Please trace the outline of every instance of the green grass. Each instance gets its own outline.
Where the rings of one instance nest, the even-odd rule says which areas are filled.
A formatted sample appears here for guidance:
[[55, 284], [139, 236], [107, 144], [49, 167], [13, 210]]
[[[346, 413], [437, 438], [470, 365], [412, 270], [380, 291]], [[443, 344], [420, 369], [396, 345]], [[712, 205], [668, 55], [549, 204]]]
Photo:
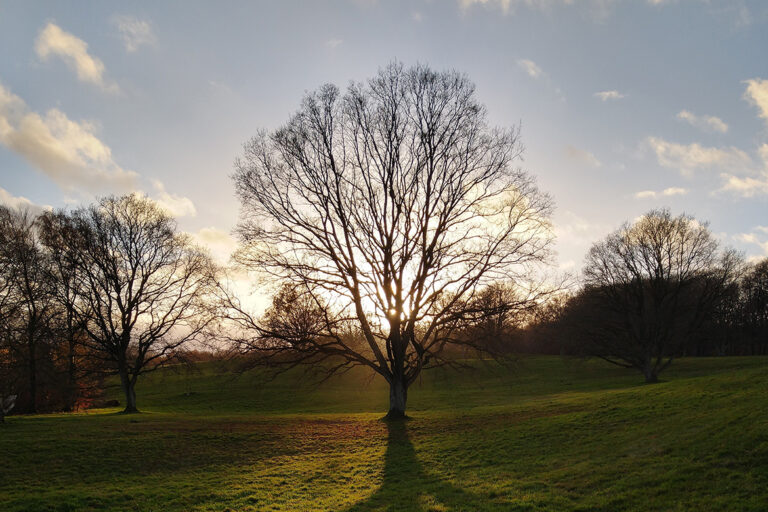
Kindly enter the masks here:
[[208, 365], [200, 372], [163, 371], [138, 382], [139, 415], [121, 415], [114, 409], [88, 413], [10, 417], [0, 430], [0, 510], [198, 510], [436, 510], [611, 510], [768, 510], [768, 358], [734, 358], [675, 361], [658, 385], [641, 385], [641, 375], [593, 361], [540, 357], [522, 359], [512, 370], [478, 363], [479, 370], [459, 373], [449, 369], [430, 372], [409, 391], [410, 422], [391, 424], [378, 421], [386, 410], [387, 388], [361, 371], [331, 380], [319, 387], [293, 373], [267, 383], [251, 374], [235, 378]]

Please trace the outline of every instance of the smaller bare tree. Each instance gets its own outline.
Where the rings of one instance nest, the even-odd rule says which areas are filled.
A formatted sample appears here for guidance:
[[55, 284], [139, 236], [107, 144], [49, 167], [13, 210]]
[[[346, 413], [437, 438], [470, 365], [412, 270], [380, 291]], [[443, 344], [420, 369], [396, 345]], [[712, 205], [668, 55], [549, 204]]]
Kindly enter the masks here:
[[74, 213], [82, 243], [79, 259], [82, 273], [78, 292], [83, 299], [77, 302], [77, 313], [86, 328], [89, 344], [105, 356], [116, 368], [126, 400], [125, 413], [137, 412], [135, 387], [138, 377], [168, 361], [173, 352], [184, 344], [199, 339], [212, 318], [207, 295], [215, 289], [215, 269], [209, 256], [191, 243], [189, 237], [177, 233], [174, 220], [149, 199], [134, 195], [104, 198], [97, 204]]
[[12, 374], [11, 346], [12, 334], [10, 320], [17, 316], [19, 304], [18, 297], [14, 287], [16, 266], [11, 264], [10, 254], [7, 250], [13, 226], [13, 212], [7, 207], [0, 205], [0, 243], [4, 247], [0, 249], [0, 423], [4, 421], [4, 417], [11, 408], [11, 401], [15, 402], [15, 395], [12, 395], [14, 384]]
[[673, 217], [667, 209], [650, 211], [634, 224], [624, 224], [621, 228], [593, 246], [588, 255], [584, 273], [588, 291], [583, 300], [594, 321], [590, 321], [590, 352], [614, 364], [638, 369], [644, 374], [646, 382], [656, 382], [660, 372], [668, 366], [684, 344], [695, 332], [716, 301], [717, 294], [736, 278], [741, 261], [733, 251], [721, 251], [707, 226], [686, 215]]
[[84, 248], [73, 217], [64, 211], [43, 213], [37, 220], [40, 240], [45, 249], [48, 261], [45, 278], [49, 285], [49, 291], [57, 307], [57, 315], [51, 327], [59, 341], [65, 344], [64, 348], [66, 373], [66, 388], [64, 394], [64, 409], [70, 411], [75, 409], [79, 397], [81, 376], [85, 374], [87, 364], [82, 364], [78, 357], [79, 346], [86, 337], [85, 322], [89, 315], [78, 315], [78, 306], [84, 306], [78, 284], [82, 278], [82, 267], [80, 263], [80, 256]]
[[37, 412], [39, 367], [39, 348], [47, 339], [47, 330], [54, 307], [46, 275], [49, 262], [40, 242], [37, 226], [37, 219], [29, 210], [12, 210], [4, 209], [2, 215], [3, 226], [0, 232], [0, 249], [7, 286], [14, 302], [14, 314], [6, 319], [5, 326], [10, 344], [10, 352], [15, 354], [27, 364], [25, 411], [32, 413]]

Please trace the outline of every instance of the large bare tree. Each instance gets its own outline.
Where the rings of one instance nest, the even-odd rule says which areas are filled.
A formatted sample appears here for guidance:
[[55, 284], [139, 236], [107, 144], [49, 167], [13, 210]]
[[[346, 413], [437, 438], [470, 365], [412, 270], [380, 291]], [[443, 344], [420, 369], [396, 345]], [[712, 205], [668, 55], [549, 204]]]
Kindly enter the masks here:
[[[360, 364], [383, 376], [390, 384], [390, 418], [405, 416], [407, 390], [423, 369], [444, 363], [443, 350], [466, 319], [478, 315], [473, 297], [485, 286], [499, 279], [521, 284], [549, 254], [551, 199], [537, 188], [532, 177], [518, 167], [522, 151], [518, 129], [489, 127], [485, 107], [477, 101], [474, 86], [466, 76], [455, 71], [436, 72], [422, 65], [409, 68], [395, 62], [366, 82], [351, 84], [345, 92], [330, 84], [306, 95], [299, 109], [281, 129], [261, 132], [245, 144], [243, 156], [236, 161], [234, 179], [243, 210], [238, 230], [243, 246], [236, 259], [246, 267], [265, 273], [288, 285], [295, 297], [283, 306], [274, 308], [270, 322], [263, 323], [244, 314], [234, 315], [256, 329], [246, 345], [271, 362], [301, 360], [341, 371]], [[303, 320], [306, 333], [297, 337], [295, 329], [273, 329], [276, 311]]]
[[97, 204], [75, 212], [80, 241], [80, 300], [75, 303], [88, 335], [88, 343], [106, 357], [116, 368], [126, 400], [125, 412], [137, 412], [135, 386], [139, 376], [158, 367], [183, 344], [199, 338], [212, 319], [207, 296], [215, 287], [215, 270], [208, 255], [193, 245], [187, 236], [177, 233], [175, 221], [149, 199], [134, 195], [101, 199]]
[[633, 224], [627, 223], [590, 249], [584, 271], [587, 288], [578, 300], [585, 322], [590, 352], [615, 364], [638, 369], [649, 383], [657, 381], [659, 373], [669, 365], [701, 325], [722, 292], [738, 277], [741, 259], [732, 251], [722, 250], [706, 225], [687, 215], [672, 216], [668, 209], [650, 211]]

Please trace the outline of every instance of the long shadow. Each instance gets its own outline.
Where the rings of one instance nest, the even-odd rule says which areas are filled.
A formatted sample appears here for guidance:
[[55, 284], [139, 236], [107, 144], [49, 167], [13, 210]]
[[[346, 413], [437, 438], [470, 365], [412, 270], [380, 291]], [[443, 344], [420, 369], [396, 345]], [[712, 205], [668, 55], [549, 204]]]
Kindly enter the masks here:
[[[383, 483], [380, 488], [369, 498], [350, 507], [346, 512], [424, 510], [436, 510], [468, 511], [501, 509], [501, 504], [492, 502], [486, 497], [482, 497], [459, 488], [425, 471], [418, 459], [413, 445], [408, 435], [406, 421], [387, 422], [388, 432], [388, 443], [385, 455]], [[507, 502], [505, 510], [510, 510]]]

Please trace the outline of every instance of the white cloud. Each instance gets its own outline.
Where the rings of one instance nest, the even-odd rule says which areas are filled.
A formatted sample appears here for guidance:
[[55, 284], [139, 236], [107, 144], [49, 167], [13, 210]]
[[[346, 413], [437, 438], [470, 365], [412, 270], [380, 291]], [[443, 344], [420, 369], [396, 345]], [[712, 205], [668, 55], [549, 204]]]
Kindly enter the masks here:
[[[760, 248], [762, 252], [762, 256], [753, 255], [748, 259], [751, 261], [758, 259], [763, 259], [761, 258], [768, 255], [768, 241], [762, 241], [760, 237], [753, 232], [749, 233], [740, 233], [733, 236], [733, 239], [744, 244], [751, 245], [755, 245]], [[761, 230], [759, 226], [756, 230]]]
[[733, 193], [745, 198], [764, 195], [768, 195], [768, 144], [764, 144], [758, 149], [758, 153], [762, 161], [762, 167], [755, 176], [737, 176], [730, 173], [722, 173], [721, 178], [725, 181], [721, 191]]
[[411, 19], [415, 22], [420, 22], [423, 20], [423, 16], [421, 12], [417, 11], [412, 11], [411, 15]]
[[53, 208], [48, 205], [39, 205], [34, 203], [26, 197], [20, 196], [15, 196], [0, 186], [0, 203], [14, 209], [26, 210], [34, 214], [38, 214], [46, 210], [50, 210]]
[[703, 116], [698, 116], [686, 110], [683, 110], [676, 115], [677, 119], [687, 122], [691, 125], [702, 130], [714, 132], [725, 133], [728, 131], [728, 125], [718, 117], [702, 115]]
[[163, 183], [158, 180], [151, 180], [155, 193], [152, 198], [156, 204], [167, 211], [171, 215], [175, 217], [196, 216], [196, 209], [193, 202], [188, 198], [173, 194], [167, 192]]
[[334, 38], [329, 40], [328, 39], [325, 43], [325, 44], [328, 48], [334, 49], [343, 44], [343, 39]]
[[517, 62], [518, 66], [528, 74], [531, 78], [537, 79], [545, 76], [542, 70], [536, 63], [531, 60], [525, 59], [519, 59]]
[[686, 145], [669, 142], [657, 137], [648, 137], [646, 143], [654, 152], [660, 165], [667, 168], [676, 169], [685, 175], [692, 175], [694, 171], [705, 169], [723, 169], [731, 171], [741, 171], [750, 169], [753, 165], [752, 160], [745, 152], [735, 147], [719, 148], [702, 146], [696, 143]]
[[611, 100], [616, 100], [621, 99], [625, 97], [625, 95], [615, 90], [609, 90], [607, 91], [603, 91], [595, 93], [594, 92], [594, 96], [598, 98], [604, 102]]
[[117, 92], [119, 89], [116, 84], [107, 82], [104, 77], [105, 67], [101, 60], [89, 54], [87, 43], [70, 33], [63, 30], [53, 22], [49, 22], [40, 32], [35, 43], [35, 50], [38, 57], [44, 61], [53, 56], [61, 58], [69, 67], [75, 71], [79, 80], [93, 84], [109, 92]]
[[661, 193], [664, 196], [671, 196], [686, 195], [688, 191], [684, 188], [678, 187], [671, 187], [663, 190]]
[[[44, 115], [31, 111], [22, 99], [0, 84], [0, 143], [23, 158], [30, 164], [52, 180], [66, 192], [75, 192], [82, 195], [139, 192], [139, 173], [122, 169], [113, 159], [111, 149], [96, 136], [94, 123], [84, 121], [74, 121], [68, 118], [65, 113], [56, 108], [48, 110]], [[168, 193], [162, 183], [156, 180], [152, 182], [155, 193], [153, 199], [174, 216], [196, 215], [194, 204], [187, 198]], [[0, 200], [22, 204], [28, 200], [0, 194]]]
[[593, 153], [576, 147], [569, 144], [565, 149], [566, 156], [571, 160], [581, 164], [593, 167], [599, 167], [603, 164], [597, 159]]
[[0, 84], [0, 143], [26, 160], [66, 190], [83, 189], [92, 192], [118, 191], [123, 192], [133, 191], [137, 187], [138, 174], [123, 169], [113, 161], [110, 148], [94, 134], [95, 128], [91, 122], [70, 120], [63, 112], [55, 108], [49, 110], [43, 115], [30, 111], [24, 101]]
[[666, 197], [684, 195], [688, 192], [685, 188], [677, 187], [671, 187], [663, 190], [659, 192], [651, 190], [647, 190], [638, 192], [634, 194], [634, 197], [638, 199], [651, 199], [659, 197]]
[[237, 248], [237, 241], [227, 232], [214, 227], [206, 227], [192, 234], [193, 239], [199, 244], [207, 248], [216, 261], [222, 264], [226, 264], [229, 260], [232, 254]]
[[112, 20], [113, 24], [117, 27], [119, 33], [122, 39], [127, 52], [131, 53], [134, 52], [143, 45], [153, 45], [156, 41], [156, 37], [149, 22], [130, 15], [115, 15]]
[[768, 122], [768, 80], [756, 78], [756, 79], [745, 80], [747, 87], [744, 96], [748, 101], [759, 109], [759, 116]]
[[611, 225], [600, 222], [598, 223], [592, 222], [570, 211], [555, 213], [554, 228], [558, 252], [566, 254], [566, 258], [560, 269], [565, 270], [571, 261], [583, 256], [592, 244], [603, 237], [613, 229]]
[[763, 176], [759, 178], [749, 177], [740, 177], [723, 173], [721, 176], [725, 183], [721, 190], [727, 192], [731, 192], [742, 197], [746, 198], [763, 195], [768, 195], [768, 176]]

